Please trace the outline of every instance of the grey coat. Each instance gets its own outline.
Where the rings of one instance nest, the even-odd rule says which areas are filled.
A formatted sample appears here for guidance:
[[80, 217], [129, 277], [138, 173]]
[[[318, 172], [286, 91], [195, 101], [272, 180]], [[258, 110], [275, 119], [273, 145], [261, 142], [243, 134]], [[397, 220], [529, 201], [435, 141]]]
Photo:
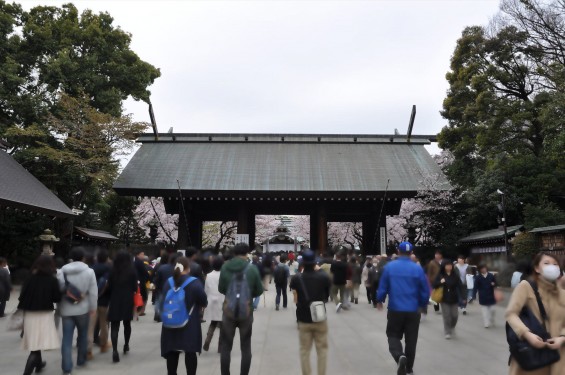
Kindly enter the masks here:
[[87, 314], [89, 311], [93, 311], [97, 309], [98, 290], [94, 271], [84, 263], [79, 261], [76, 261], [64, 266], [58, 271], [57, 276], [60, 288], [64, 292], [65, 286], [64, 273], [67, 277], [68, 281], [76, 286], [85, 296], [79, 303], [73, 304], [64, 297], [64, 294], [60, 304], [59, 304], [61, 316], [75, 316]]

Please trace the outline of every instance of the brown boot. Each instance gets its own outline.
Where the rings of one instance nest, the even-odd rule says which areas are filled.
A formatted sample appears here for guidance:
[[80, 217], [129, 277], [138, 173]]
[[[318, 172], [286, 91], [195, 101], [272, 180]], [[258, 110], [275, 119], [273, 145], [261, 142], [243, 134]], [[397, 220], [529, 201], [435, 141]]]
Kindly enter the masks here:
[[105, 343], [101, 345], [100, 346], [100, 352], [103, 353], [107, 352], [111, 346], [112, 345], [108, 342]]
[[203, 346], [203, 350], [206, 351], [210, 350], [209, 349], [210, 344], [213, 337], [213, 335], [215, 328], [212, 324], [210, 324], [205, 341]]

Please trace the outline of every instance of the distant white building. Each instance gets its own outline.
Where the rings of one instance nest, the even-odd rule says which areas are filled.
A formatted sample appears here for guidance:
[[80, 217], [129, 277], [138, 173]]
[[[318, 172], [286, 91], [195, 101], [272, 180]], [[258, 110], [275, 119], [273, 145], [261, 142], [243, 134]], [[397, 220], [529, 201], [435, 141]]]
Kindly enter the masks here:
[[298, 250], [298, 243], [296, 238], [291, 237], [289, 229], [285, 226], [283, 221], [276, 229], [274, 235], [263, 242], [263, 252], [273, 252], [277, 253], [282, 251], [287, 252], [293, 252]]

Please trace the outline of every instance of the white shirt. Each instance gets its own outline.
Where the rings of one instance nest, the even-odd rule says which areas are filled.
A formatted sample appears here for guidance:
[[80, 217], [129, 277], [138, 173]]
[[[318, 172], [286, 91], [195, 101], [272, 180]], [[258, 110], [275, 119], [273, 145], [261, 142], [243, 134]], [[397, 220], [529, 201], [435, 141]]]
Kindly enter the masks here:
[[467, 289], [473, 289], [474, 287], [474, 276], [472, 274], [468, 274], [467, 273], [466, 278]]
[[458, 263], [456, 263], [456, 267], [458, 268], [459, 272], [460, 278], [463, 284], [465, 284], [466, 280], [466, 276], [468, 265], [469, 264], [465, 264], [461, 265]]

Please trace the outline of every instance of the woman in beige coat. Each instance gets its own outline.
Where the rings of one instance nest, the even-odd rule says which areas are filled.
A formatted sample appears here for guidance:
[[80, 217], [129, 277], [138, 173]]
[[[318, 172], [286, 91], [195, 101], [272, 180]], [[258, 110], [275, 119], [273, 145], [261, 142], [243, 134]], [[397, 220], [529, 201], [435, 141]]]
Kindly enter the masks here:
[[529, 283], [525, 280], [519, 283], [512, 295], [505, 315], [508, 323], [520, 338], [527, 341], [534, 347], [541, 348], [546, 347], [560, 350], [561, 360], [555, 364], [533, 371], [523, 371], [512, 357], [509, 371], [509, 375], [558, 375], [565, 374], [565, 291], [557, 286], [556, 281], [562, 275], [557, 258], [553, 255], [542, 252], [535, 257], [533, 262], [534, 270], [533, 278], [538, 288], [541, 299], [549, 319], [546, 323], [551, 338], [545, 342], [538, 336], [530, 332], [518, 317], [524, 305], [528, 307], [541, 323], [541, 316], [535, 295]]
[[[216, 328], [221, 329], [222, 318], [223, 314], [223, 304], [225, 297], [218, 290], [220, 271], [224, 262], [220, 256], [215, 256], [212, 261], [212, 265], [213, 271], [207, 275], [205, 283], [205, 291], [208, 301], [208, 305], [204, 312], [204, 320], [210, 321], [210, 323], [206, 338], [203, 347], [204, 351], [208, 351]], [[218, 352], [220, 352], [221, 341], [218, 342]], [[220, 341], [221, 339], [221, 333], [220, 335]]]

